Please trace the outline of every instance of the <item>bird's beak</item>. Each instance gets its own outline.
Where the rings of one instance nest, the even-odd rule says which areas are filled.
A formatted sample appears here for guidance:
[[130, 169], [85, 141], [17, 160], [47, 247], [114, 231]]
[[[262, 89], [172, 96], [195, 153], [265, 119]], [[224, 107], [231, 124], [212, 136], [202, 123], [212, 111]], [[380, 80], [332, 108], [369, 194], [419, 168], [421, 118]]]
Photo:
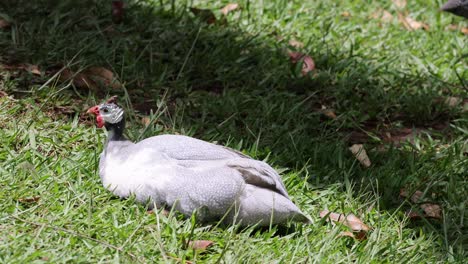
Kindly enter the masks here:
[[99, 116], [99, 108], [98, 106], [94, 106], [90, 108], [89, 108], [86, 113], [89, 114], [93, 114], [97, 116], [98, 114]]

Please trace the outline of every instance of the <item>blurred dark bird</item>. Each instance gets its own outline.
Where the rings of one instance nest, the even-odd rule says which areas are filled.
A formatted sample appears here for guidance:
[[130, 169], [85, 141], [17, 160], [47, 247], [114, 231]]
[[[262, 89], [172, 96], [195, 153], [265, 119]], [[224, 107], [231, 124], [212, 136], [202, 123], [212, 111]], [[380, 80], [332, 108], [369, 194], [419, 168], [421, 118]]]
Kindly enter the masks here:
[[468, 18], [468, 0], [448, 0], [441, 8], [441, 10], [444, 11], [449, 12], [462, 17]]

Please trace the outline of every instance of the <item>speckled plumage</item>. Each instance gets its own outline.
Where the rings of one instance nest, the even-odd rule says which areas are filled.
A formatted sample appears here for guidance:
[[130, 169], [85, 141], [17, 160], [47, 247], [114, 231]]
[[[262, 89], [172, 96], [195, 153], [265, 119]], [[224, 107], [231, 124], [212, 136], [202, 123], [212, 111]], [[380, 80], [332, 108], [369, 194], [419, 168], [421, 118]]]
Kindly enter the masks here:
[[258, 224], [263, 225], [284, 223], [289, 220], [308, 222], [309, 220], [291, 201], [278, 173], [265, 162], [259, 161], [231, 149], [186, 136], [174, 135], [162, 135], [149, 138], [135, 144], [121, 137], [116, 137], [112, 126], [106, 123], [106, 127], [109, 131], [109, 139], [100, 157], [99, 172], [103, 185], [117, 196], [125, 198], [133, 194], [139, 202], [172, 208], [189, 217], [195, 210], [200, 221], [209, 221], [223, 219], [228, 223], [240, 223], [244, 225]]

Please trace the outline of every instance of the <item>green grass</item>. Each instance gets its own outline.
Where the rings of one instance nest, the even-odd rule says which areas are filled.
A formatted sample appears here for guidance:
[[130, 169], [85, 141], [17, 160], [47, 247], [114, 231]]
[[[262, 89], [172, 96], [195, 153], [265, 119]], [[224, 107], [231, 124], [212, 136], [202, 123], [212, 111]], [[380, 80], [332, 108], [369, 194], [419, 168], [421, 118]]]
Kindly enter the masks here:
[[[467, 27], [467, 21], [436, 10], [442, 1], [409, 1], [406, 10], [411, 17], [429, 24], [429, 30], [407, 31], [398, 21], [396, 8], [387, 1], [238, 1], [243, 8], [227, 16], [227, 24], [206, 25], [187, 10], [191, 6], [213, 9], [219, 19], [219, 9], [229, 1], [161, 1], [130, 1], [124, 23], [116, 25], [111, 22], [109, 1], [8, 1], [0, 4], [0, 17], [12, 21], [12, 27], [0, 30], [0, 62], [3, 66], [24, 63], [38, 64], [43, 76], [0, 68], [0, 90], [12, 96], [0, 98], [0, 263], [121, 262], [172, 262], [323, 263], [420, 263], [461, 262], [467, 258], [468, 238], [466, 226], [467, 160], [467, 113], [439, 102], [441, 97], [452, 96], [467, 98], [467, 37], [460, 32], [445, 29], [451, 24]], [[96, 169], [105, 136], [82, 112], [111, 94], [119, 94], [128, 114], [128, 136], [135, 140], [163, 133], [180, 133], [230, 146], [259, 159], [265, 159], [279, 170], [295, 203], [314, 220], [312, 225], [294, 225], [295, 231], [284, 236], [275, 226], [270, 231], [250, 228], [204, 226], [176, 216], [159, 213], [148, 214], [145, 208], [131, 200], [118, 200], [102, 187]], [[359, 164], [348, 150], [351, 133], [365, 131], [372, 135], [401, 128], [425, 128], [427, 132], [413, 142], [394, 147], [374, 137], [364, 142], [373, 165], [366, 169]], [[63, 65], [77, 72], [89, 66], [103, 66], [114, 71], [124, 86], [115, 91], [105, 87], [92, 91], [73, 86], [70, 81], [59, 81], [50, 71]], [[353, 213], [373, 228], [364, 241], [338, 236], [347, 227], [330, 225], [319, 218], [319, 212], [324, 209], [344, 213]], [[424, 191], [424, 200], [439, 204], [443, 209], [442, 219], [409, 220], [404, 214], [407, 209], [420, 207], [398, 197], [401, 188]], [[288, 48], [311, 54], [318, 68], [312, 76], [300, 77], [300, 69], [290, 64], [286, 52]], [[187, 240], [213, 240], [215, 244], [203, 253], [187, 248]], [[380, 7], [394, 14], [394, 22], [384, 23], [370, 17]], [[337, 119], [329, 119], [319, 111], [324, 106], [335, 110]], [[305, 47], [297, 49], [287, 44], [292, 38], [303, 42]], [[146, 115], [153, 121], [148, 127], [140, 121]], [[340, 15], [347, 10], [351, 17]]]

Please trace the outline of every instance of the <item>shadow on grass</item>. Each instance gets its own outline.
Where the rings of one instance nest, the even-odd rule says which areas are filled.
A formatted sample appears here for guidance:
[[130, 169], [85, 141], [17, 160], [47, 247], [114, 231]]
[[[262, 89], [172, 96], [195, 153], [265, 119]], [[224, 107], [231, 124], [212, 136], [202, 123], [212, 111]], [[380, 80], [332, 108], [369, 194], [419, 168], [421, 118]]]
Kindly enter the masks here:
[[[128, 95], [135, 108], [144, 114], [156, 108], [156, 102], [166, 91], [168, 108], [175, 119], [165, 121], [174, 122], [178, 129], [207, 140], [214, 139], [242, 143], [241, 148], [250, 148], [250, 154], [263, 159], [272, 151], [276, 165], [304, 168], [312, 175], [321, 175], [310, 180], [316, 186], [353, 179], [377, 178], [385, 183], [381, 188], [383, 208], [390, 209], [400, 205], [397, 196], [401, 187], [422, 176], [414, 172], [414, 166], [424, 167], [426, 163], [417, 164], [412, 157], [415, 153], [374, 154], [375, 166], [371, 170], [350, 169], [355, 161], [348, 152], [346, 138], [349, 131], [372, 126], [376, 129], [389, 123], [400, 122], [409, 126], [425, 126], [454, 118], [453, 113], [433, 103], [433, 99], [446, 84], [432, 76], [421, 74], [409, 75], [400, 71], [391, 58], [367, 58], [354, 52], [352, 48], [329, 47], [323, 37], [327, 35], [327, 21], [317, 21], [324, 30], [323, 35], [309, 41], [308, 46], [317, 66], [318, 70], [308, 77], [299, 77], [300, 69], [291, 65], [286, 53], [288, 36], [281, 36], [267, 28], [255, 34], [243, 32], [232, 22], [228, 25], [208, 25], [196, 18], [184, 8], [173, 9], [138, 1], [129, 3], [123, 23], [117, 25], [112, 23], [109, 1], [2, 1], [0, 13], [5, 14], [12, 20], [12, 27], [0, 31], [0, 55], [3, 64], [25, 62], [39, 65], [43, 69], [73, 61], [75, 70], [89, 66], [102, 66], [113, 70], [125, 85], [125, 90], [102, 89], [94, 92], [100, 99], [109, 94]], [[50, 76], [36, 77], [29, 75], [23, 75], [13, 80], [21, 84], [19, 89], [30, 90], [32, 83], [44, 83]], [[323, 106], [334, 110], [338, 115], [338, 119], [330, 119], [321, 112]], [[75, 93], [79, 96], [86, 96], [90, 91], [70, 89], [63, 92]], [[241, 11], [241, 20], [248, 16], [247, 11]]]

